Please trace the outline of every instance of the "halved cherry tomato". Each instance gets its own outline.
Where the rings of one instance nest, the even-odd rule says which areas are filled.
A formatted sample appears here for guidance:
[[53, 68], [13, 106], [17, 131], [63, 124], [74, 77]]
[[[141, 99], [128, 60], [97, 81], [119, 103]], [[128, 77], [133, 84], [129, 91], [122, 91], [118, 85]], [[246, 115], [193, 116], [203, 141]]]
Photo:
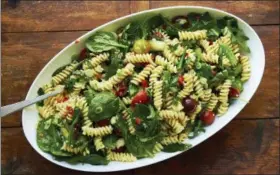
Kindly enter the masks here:
[[87, 50], [86, 48], [83, 48], [80, 53], [79, 56], [79, 60], [84, 60], [86, 58]]
[[135, 118], [135, 123], [138, 125], [142, 124], [141, 123], [141, 119], [138, 117]]
[[132, 100], [131, 105], [133, 107], [137, 104], [142, 103], [140, 104], [144, 104], [149, 102], [149, 98], [147, 92], [144, 90], [139, 91], [135, 96], [134, 96]]
[[178, 83], [183, 86], [184, 84], [184, 79], [183, 75], [180, 75], [178, 78]]
[[231, 87], [229, 92], [229, 96], [233, 98], [237, 98], [241, 95], [240, 94], [239, 90]]
[[215, 114], [211, 111], [206, 111], [202, 113], [200, 117], [200, 119], [203, 123], [205, 125], [210, 125], [214, 122], [215, 116]]
[[211, 45], [213, 44], [213, 41], [210, 40], [208, 41], [210, 46]]
[[144, 79], [144, 80], [141, 81], [141, 86], [144, 88], [148, 87], [148, 81]]
[[110, 122], [108, 119], [104, 119], [102, 120], [101, 120], [97, 122], [96, 122], [98, 126], [103, 127], [103, 126], [107, 126], [111, 123]]

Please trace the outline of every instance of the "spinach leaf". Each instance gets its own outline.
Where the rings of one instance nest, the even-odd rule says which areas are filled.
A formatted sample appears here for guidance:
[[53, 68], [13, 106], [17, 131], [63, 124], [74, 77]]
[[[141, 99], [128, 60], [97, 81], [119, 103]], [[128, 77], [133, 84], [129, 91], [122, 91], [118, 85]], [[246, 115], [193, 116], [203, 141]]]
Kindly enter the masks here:
[[107, 80], [112, 76], [116, 74], [117, 70], [121, 68], [122, 66], [122, 58], [123, 54], [118, 50], [117, 50], [113, 52], [112, 53], [110, 59], [111, 61], [110, 65], [105, 68], [105, 73], [106, 71], [104, 79]]
[[65, 86], [65, 90], [68, 92], [72, 92], [75, 84], [77, 81], [77, 79], [70, 78], [72, 79], [67, 79], [64, 84]]
[[84, 94], [88, 103], [89, 105], [91, 101], [97, 93], [97, 91], [96, 91], [92, 88], [88, 87], [86, 91], [85, 90]]
[[184, 151], [189, 149], [190, 147], [191, 149], [191, 145], [189, 144], [177, 143], [173, 143], [175, 144], [172, 144], [164, 146], [163, 152], [167, 152], [170, 153], [180, 151]]
[[109, 162], [106, 158], [97, 154], [92, 154], [84, 156], [82, 155], [78, 155], [67, 158], [65, 157], [60, 157], [56, 156], [55, 159], [59, 161], [65, 161], [71, 164], [86, 163], [93, 165], [107, 165]]
[[191, 31], [200, 30], [204, 29], [208, 30], [215, 27], [216, 23], [216, 22], [213, 17], [210, 16], [209, 12], [207, 12], [202, 14], [198, 13], [189, 13], [187, 16], [189, 24], [189, 26], [188, 30]]
[[174, 24], [172, 24], [172, 23], [169, 19], [164, 17], [163, 20], [166, 27], [166, 29], [165, 29], [167, 34], [172, 37], [177, 37], [178, 35], [178, 31], [183, 29], [181, 27], [181, 26]]
[[103, 144], [104, 144], [106, 148], [113, 149], [116, 147], [116, 143], [118, 139], [119, 138], [115, 135], [107, 135], [109, 136], [105, 136], [103, 139]]
[[136, 94], [139, 90], [140, 88], [137, 86], [131, 83], [129, 85], [129, 89], [128, 90], [129, 94], [131, 97], [135, 95], [136, 95]]
[[213, 27], [215, 28], [211, 28], [211, 29], [207, 31], [207, 38], [209, 38], [209, 40], [214, 41], [218, 39], [221, 33], [221, 29], [217, 28], [219, 27]]
[[135, 21], [133, 22], [132, 22], [125, 26], [122, 32], [121, 36], [121, 40], [123, 41], [128, 40], [133, 42], [134, 40], [142, 38], [143, 34], [142, 33], [141, 24], [139, 22]]
[[197, 74], [207, 79], [208, 80], [210, 80], [213, 76], [211, 66], [205, 63], [201, 63], [201, 65], [199, 69], [196, 69]]
[[218, 52], [219, 56], [226, 56], [226, 58], [228, 58], [231, 64], [231, 65], [235, 65], [237, 64], [237, 60], [233, 52], [230, 47], [224, 44], [220, 44], [219, 50]]
[[143, 119], [146, 119], [150, 114], [150, 109], [147, 105], [141, 104], [136, 104], [136, 105], [132, 114], [133, 117], [139, 117]]
[[146, 38], [150, 32], [154, 29], [158, 27], [164, 23], [163, 17], [160, 15], [154, 15], [156, 16], [151, 16], [153, 17], [148, 18], [145, 20], [144, 21], [141, 26], [142, 31], [143, 35], [142, 38]]
[[89, 105], [89, 118], [93, 121], [97, 121], [109, 118], [116, 115], [119, 110], [119, 99], [115, 97], [115, 95], [110, 92], [103, 92], [95, 95], [93, 99], [91, 101]]
[[118, 43], [116, 36], [111, 32], [97, 32], [92, 36], [87, 39], [85, 44], [87, 49], [91, 51], [91, 52], [98, 53], [115, 49], [120, 48], [124, 48], [125, 50], [128, 46]]

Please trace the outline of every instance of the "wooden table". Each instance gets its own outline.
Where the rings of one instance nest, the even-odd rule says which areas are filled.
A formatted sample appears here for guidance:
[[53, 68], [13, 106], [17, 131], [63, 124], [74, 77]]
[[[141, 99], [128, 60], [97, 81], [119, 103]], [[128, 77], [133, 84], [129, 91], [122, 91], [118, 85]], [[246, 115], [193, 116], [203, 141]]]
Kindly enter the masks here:
[[[165, 174], [185, 174], [189, 173], [200, 174], [223, 174], [228, 173], [241, 174], [279, 174], [279, 59], [279, 1], [273, 1], [199, 1], [106, 1], [86, 1], [82, 2], [72, 1], [22, 1], [13, 7], [6, 1], [1, 1], [2, 11], [2, 63], [1, 67], [2, 87], [2, 105], [13, 103], [24, 99], [29, 88], [34, 79], [39, 72], [51, 58], [69, 43], [88, 31], [100, 25], [119, 17], [143, 10], [174, 5], [197, 5], [218, 8], [232, 13], [242, 18], [254, 28], [260, 37], [264, 45], [266, 56], [266, 66], [263, 79], [256, 93], [244, 110], [228, 125], [208, 140], [191, 150], [169, 160], [151, 166], [113, 174], [154, 174], [158, 173]], [[54, 174], [80, 174], [82, 173], [63, 168], [49, 162], [34, 151], [25, 138], [21, 126], [21, 113], [17, 112], [2, 120], [1, 144], [2, 148], [2, 172], [22, 174], [32, 173], [37, 174], [43, 173]]]

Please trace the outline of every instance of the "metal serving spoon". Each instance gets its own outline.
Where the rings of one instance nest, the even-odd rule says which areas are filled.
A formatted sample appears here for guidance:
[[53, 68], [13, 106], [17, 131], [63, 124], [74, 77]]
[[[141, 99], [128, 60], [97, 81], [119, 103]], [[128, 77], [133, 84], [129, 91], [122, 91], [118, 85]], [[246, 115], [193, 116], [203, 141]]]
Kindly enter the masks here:
[[43, 100], [49, 97], [54, 96], [62, 92], [63, 90], [63, 88], [59, 88], [54, 91], [50, 93], [39, 96], [34, 99], [30, 100], [26, 100], [12, 104], [1, 107], [0, 113], [0, 117], [3, 117], [7, 115], [22, 109], [33, 104]]

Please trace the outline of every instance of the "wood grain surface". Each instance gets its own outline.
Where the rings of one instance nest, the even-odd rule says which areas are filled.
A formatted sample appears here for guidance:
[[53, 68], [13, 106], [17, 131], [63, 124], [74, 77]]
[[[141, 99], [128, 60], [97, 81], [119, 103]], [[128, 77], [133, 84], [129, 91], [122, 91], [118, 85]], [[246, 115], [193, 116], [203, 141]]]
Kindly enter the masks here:
[[[256, 93], [249, 103], [231, 123], [208, 140], [194, 148], [172, 159], [153, 165], [134, 170], [114, 173], [109, 174], [154, 174], [158, 173], [167, 174], [279, 174], [279, 69], [279, 1], [80, 1], [21, 1], [14, 7], [10, 6], [7, 1], [1, 1], [1, 22], [2, 28], [1, 37], [1, 54], [2, 58], [1, 67], [1, 81], [2, 85], [1, 92], [1, 102], [4, 106], [24, 99], [29, 88], [36, 76], [49, 60], [69, 43], [93, 28], [119, 17], [144, 10], [155, 8], [178, 5], [195, 5], [212, 7], [227, 11], [236, 15], [252, 25], [260, 37], [264, 45], [266, 57], [266, 65], [263, 79]], [[29, 144], [25, 138], [21, 126], [21, 111], [1, 119], [2, 137], [1, 143], [2, 149], [2, 164], [1, 173], [20, 174], [82, 174], [81, 172], [69, 170], [55, 165], [40, 156]]]

